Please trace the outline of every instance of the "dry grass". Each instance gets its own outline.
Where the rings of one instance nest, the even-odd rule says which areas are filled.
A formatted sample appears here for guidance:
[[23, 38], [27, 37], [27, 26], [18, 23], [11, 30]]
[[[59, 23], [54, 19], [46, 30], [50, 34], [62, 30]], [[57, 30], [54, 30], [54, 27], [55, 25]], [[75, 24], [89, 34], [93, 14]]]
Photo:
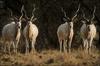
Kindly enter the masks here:
[[[61, 53], [57, 50], [44, 50], [40, 53], [35, 53], [33, 54], [31, 53], [27, 55], [19, 53], [15, 55], [16, 54], [7, 55], [9, 54], [4, 54], [2, 51], [2, 49], [0, 49], [0, 66], [100, 66], [100, 54], [99, 50], [95, 49], [92, 50], [91, 54], [84, 53], [83, 50], [77, 49], [79, 50], [74, 50], [70, 53]], [[1, 44], [3, 42], [1, 41], [0, 41]], [[0, 43], [0, 47], [2, 46]]]
[[84, 54], [83, 51], [79, 50], [77, 51], [73, 51], [73, 52], [69, 54], [70, 53], [59, 53], [59, 51], [53, 50], [46, 50], [48, 51], [43, 51], [40, 53], [35, 53], [33, 54], [31, 53], [27, 55], [18, 53], [18, 54], [15, 55], [15, 54], [10, 55], [12, 56], [1, 53], [0, 56], [0, 66], [95, 66], [99, 65], [98, 66], [100, 65], [99, 60], [100, 62], [100, 54], [96, 49], [94, 53], [94, 51], [90, 54]]

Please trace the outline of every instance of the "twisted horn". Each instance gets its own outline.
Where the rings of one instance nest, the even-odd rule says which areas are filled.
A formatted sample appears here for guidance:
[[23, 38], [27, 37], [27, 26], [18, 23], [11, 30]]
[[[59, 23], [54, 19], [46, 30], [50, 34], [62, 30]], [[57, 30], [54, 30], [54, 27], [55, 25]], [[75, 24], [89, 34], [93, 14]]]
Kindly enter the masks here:
[[90, 19], [93, 20], [95, 16], [96, 6], [94, 6], [93, 17]]
[[77, 10], [78, 11], [76, 11], [74, 16], [72, 18], [72, 22], [74, 20], [77, 15], [77, 12], [78, 14], [80, 7], [80, 3]]
[[[64, 13], [64, 17], [69, 20], [70, 20], [70, 18], [66, 16], [66, 14], [65, 10], [61, 7], [61, 11]], [[64, 18], [64, 20], [65, 20], [65, 19]]]
[[23, 6], [22, 4], [21, 13], [22, 14], [19, 19], [20, 20], [21, 20], [23, 15], [24, 4]]
[[36, 10], [35, 4], [33, 4], [32, 16], [30, 20], [31, 22], [35, 16], [34, 17], [34, 13]]
[[9, 7], [8, 10], [10, 11], [10, 15], [12, 18], [13, 14], [12, 11]]

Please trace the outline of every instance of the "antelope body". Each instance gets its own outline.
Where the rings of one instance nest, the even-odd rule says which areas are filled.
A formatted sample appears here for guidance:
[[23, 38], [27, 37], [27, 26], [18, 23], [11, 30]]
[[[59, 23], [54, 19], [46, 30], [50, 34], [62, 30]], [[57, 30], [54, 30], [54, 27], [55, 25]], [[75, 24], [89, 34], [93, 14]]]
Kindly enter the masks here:
[[32, 18], [31, 16], [30, 22], [29, 20], [26, 26], [23, 31], [23, 34], [25, 38], [26, 46], [26, 53], [30, 52], [29, 51], [29, 45], [31, 42], [31, 47], [34, 52], [35, 50], [35, 45], [37, 37], [39, 32], [37, 26], [31, 22], [35, 22], [36, 18], [34, 18], [34, 16], [33, 12], [35, 11], [35, 6], [32, 13]]
[[11, 45], [13, 45], [14, 51], [16, 54], [17, 52], [18, 44], [20, 39], [21, 31], [21, 19], [22, 15], [19, 20], [20, 21], [13, 21], [10, 23], [5, 25], [2, 30], [2, 35], [3, 41], [5, 45], [3, 46], [5, 47], [4, 50], [6, 52], [8, 46], [9, 55], [10, 53], [10, 49]]
[[80, 30], [81, 37], [83, 41], [83, 46], [86, 51], [90, 52], [91, 50], [93, 39], [95, 38], [96, 34], [96, 27], [93, 22], [95, 10], [94, 8], [93, 15], [92, 19], [89, 20], [84, 17], [86, 16], [83, 16], [85, 20], [84, 22], [83, 20], [83, 24]]
[[74, 19], [76, 18], [77, 14], [78, 10], [79, 12], [80, 4], [78, 8], [78, 9], [75, 14], [73, 18], [72, 19], [68, 18], [67, 18], [66, 13], [62, 8], [62, 12], [64, 12], [64, 15], [65, 19], [63, 18], [65, 20], [67, 19], [65, 18], [70, 19], [70, 21], [65, 21], [65, 23], [60, 25], [58, 28], [57, 33], [59, 43], [60, 47], [60, 52], [62, 52], [62, 48], [65, 52], [66, 48], [67, 48], [70, 53], [71, 47], [71, 45], [74, 33], [73, 26]]

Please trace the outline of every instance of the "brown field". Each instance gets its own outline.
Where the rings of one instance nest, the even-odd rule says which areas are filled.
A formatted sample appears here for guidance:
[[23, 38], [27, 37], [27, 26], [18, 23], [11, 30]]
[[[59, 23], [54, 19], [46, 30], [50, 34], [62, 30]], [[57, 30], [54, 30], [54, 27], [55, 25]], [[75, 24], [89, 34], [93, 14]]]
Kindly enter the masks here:
[[2, 52], [2, 48], [0, 51], [0, 66], [100, 66], [100, 51], [97, 49], [93, 49], [91, 53], [91, 54], [84, 53], [82, 49], [81, 51], [80, 47], [78, 50], [74, 50], [70, 53], [61, 53], [57, 50], [44, 50], [41, 52], [40, 53], [36, 52], [34, 54], [30, 53], [26, 55], [21, 53], [14, 54], [12, 53], [11, 55], [5, 54]]

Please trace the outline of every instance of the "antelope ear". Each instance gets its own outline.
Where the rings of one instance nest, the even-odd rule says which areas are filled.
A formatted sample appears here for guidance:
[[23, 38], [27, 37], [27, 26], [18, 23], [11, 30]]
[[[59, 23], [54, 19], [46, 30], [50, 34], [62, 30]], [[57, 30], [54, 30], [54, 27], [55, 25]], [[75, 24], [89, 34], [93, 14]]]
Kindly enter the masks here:
[[68, 20], [65, 18], [63, 18], [63, 21], [66, 22]]
[[36, 18], [35, 18], [31, 21], [36, 21], [38, 19]]
[[18, 20], [15, 16], [14, 19], [15, 23], [19, 22], [19, 18]]
[[81, 22], [83, 23], [87, 23], [86, 22], [82, 20]]
[[14, 18], [10, 18], [11, 21], [14, 21]]

